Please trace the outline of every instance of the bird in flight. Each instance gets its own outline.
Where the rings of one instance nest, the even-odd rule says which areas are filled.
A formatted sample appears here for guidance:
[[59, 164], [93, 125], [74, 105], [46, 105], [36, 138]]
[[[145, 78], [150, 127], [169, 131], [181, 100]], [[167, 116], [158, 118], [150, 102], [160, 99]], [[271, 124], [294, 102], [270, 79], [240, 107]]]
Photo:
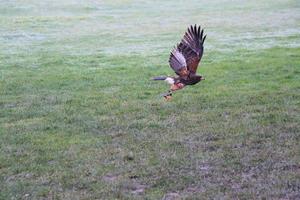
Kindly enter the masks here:
[[195, 25], [193, 26], [191, 25], [187, 30], [184, 35], [184, 36], [179, 44], [177, 44], [171, 52], [169, 60], [170, 67], [174, 70], [177, 76], [162, 76], [153, 78], [153, 80], [163, 80], [170, 84], [170, 88], [168, 92], [163, 95], [166, 100], [170, 100], [172, 97], [172, 92], [179, 90], [183, 88], [187, 85], [192, 85], [196, 84], [202, 80], [205, 80], [203, 76], [196, 74], [197, 69], [203, 54], [204, 48], [203, 46], [206, 36], [203, 35], [203, 29], [199, 26]]

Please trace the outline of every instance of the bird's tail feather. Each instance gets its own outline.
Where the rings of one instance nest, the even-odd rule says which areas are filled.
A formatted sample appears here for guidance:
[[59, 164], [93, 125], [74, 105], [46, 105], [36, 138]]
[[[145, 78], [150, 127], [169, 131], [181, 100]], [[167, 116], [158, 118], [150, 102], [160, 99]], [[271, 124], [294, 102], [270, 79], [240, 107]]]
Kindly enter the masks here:
[[157, 77], [155, 77], [151, 80], [164, 80], [168, 77], [166, 76], [161, 76]]

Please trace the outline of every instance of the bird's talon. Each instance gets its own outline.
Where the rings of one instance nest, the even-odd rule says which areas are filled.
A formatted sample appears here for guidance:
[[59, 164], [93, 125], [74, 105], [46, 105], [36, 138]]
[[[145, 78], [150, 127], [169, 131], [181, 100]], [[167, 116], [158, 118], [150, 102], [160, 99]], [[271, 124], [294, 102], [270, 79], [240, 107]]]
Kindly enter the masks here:
[[171, 100], [172, 96], [173, 95], [166, 95], [168, 96], [164, 96], [165, 100], [167, 101]]

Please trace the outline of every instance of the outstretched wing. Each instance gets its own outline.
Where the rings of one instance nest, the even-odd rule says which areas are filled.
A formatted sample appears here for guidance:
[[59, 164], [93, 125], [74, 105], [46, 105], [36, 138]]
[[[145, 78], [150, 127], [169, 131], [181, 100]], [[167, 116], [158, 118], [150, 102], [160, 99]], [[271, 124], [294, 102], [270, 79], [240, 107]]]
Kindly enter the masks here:
[[171, 52], [169, 60], [170, 67], [175, 71], [175, 73], [182, 77], [187, 76], [188, 74], [187, 65], [186, 60], [184, 56], [178, 49], [179, 48], [174, 48]]
[[204, 49], [203, 46], [206, 36], [203, 35], [203, 28], [202, 31], [200, 26], [195, 25], [189, 27], [180, 43], [177, 47], [178, 50], [182, 53], [185, 58], [187, 65], [187, 67], [190, 72], [195, 74], [197, 70], [198, 65], [202, 57]]

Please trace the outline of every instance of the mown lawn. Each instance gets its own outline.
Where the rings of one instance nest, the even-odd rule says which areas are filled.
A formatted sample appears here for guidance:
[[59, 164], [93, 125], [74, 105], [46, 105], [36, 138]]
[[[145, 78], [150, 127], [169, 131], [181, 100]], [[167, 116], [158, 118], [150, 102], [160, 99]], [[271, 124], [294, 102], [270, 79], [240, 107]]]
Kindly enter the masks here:
[[[296, 1], [220, 1], [166, 1], [45, 1], [28, 0], [20, 2], [0, 0], [0, 199], [213, 199], [300, 199], [300, 14], [300, 4]], [[196, 23], [204, 25], [207, 35], [205, 52], [199, 71], [207, 79], [199, 84], [175, 93], [171, 102], [164, 101], [160, 95], [168, 89], [167, 85], [161, 82], [150, 81], [151, 77], [173, 73], [168, 66], [169, 51], [180, 39], [188, 25]]]

